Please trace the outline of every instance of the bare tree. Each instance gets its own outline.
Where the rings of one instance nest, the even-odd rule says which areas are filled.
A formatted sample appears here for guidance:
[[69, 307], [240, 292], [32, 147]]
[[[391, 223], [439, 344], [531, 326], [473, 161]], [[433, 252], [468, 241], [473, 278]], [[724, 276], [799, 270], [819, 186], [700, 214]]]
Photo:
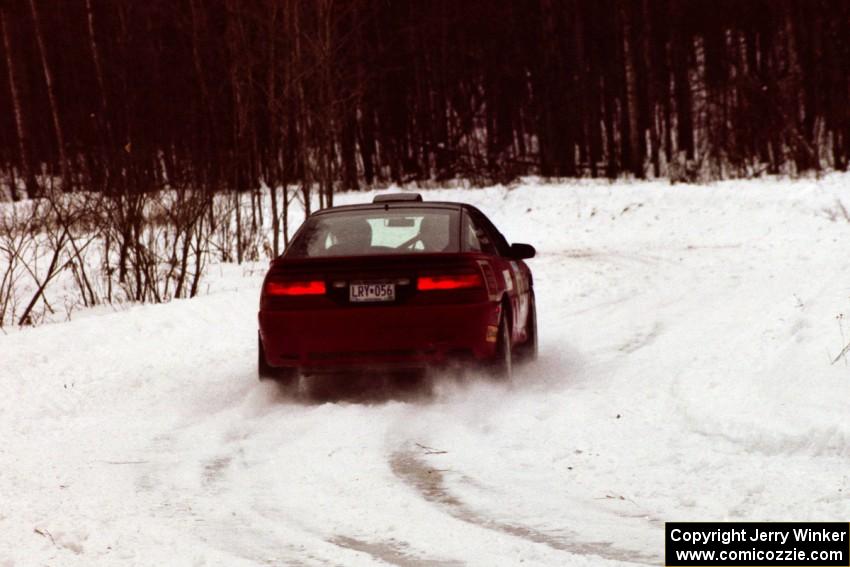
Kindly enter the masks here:
[[[7, 22], [6, 3], [0, 3], [0, 27], [2, 31], [9, 85], [11, 98], [14, 114], [20, 162], [27, 195], [30, 199], [37, 195], [37, 185], [30, 158], [30, 148], [28, 131], [24, 119], [15, 68], [15, 61], [12, 51], [12, 45]], [[16, 188], [12, 187], [13, 199], [16, 195]]]
[[36, 0], [29, 0], [30, 8], [41, 62], [41, 66], [47, 90], [55, 133], [62, 177], [64, 191], [69, 191], [73, 188], [69, 165], [65, 149], [65, 140], [62, 129], [57, 99], [53, 82], [53, 77], [49, 65], [38, 12], [36, 5]]

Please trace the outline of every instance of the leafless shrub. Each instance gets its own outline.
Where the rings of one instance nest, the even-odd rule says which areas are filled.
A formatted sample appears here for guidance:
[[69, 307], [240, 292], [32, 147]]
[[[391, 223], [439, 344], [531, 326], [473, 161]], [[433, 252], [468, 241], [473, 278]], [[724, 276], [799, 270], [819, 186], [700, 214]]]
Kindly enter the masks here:
[[20, 299], [16, 291], [20, 286], [21, 280], [28, 276], [26, 272], [29, 268], [25, 263], [24, 258], [32, 258], [35, 246], [36, 234], [35, 227], [38, 223], [39, 213], [39, 202], [22, 202], [8, 205], [0, 210], [0, 328], [7, 322], [15, 319], [18, 303]]
[[[33, 202], [32, 220], [37, 225], [30, 227], [35, 244], [31, 253], [19, 255], [19, 260], [31, 277], [35, 287], [18, 320], [18, 325], [32, 325], [39, 319], [36, 309], [39, 304], [49, 311], [54, 312], [45, 295], [48, 285], [64, 270], [69, 270], [79, 290], [79, 299], [84, 306], [95, 305], [98, 301], [86, 261], [86, 251], [98, 237], [98, 224], [99, 198], [85, 193], [69, 195], [51, 189], [44, 198]], [[42, 256], [38, 253], [39, 245], [44, 249], [49, 260], [46, 270], [40, 271], [38, 261]]]
[[209, 236], [208, 227], [208, 210], [212, 202], [208, 195], [198, 192], [179, 191], [168, 194], [155, 203], [154, 211], [160, 210], [167, 220], [166, 228], [153, 241], [156, 247], [153, 256], [155, 263], [152, 270], [158, 275], [152, 282], [161, 289], [152, 290], [154, 296], [168, 299], [172, 298], [191, 297], [197, 294], [197, 288], [208, 251]]
[[[48, 189], [40, 199], [7, 204], [0, 208], [0, 325], [14, 323], [22, 325], [37, 324], [63, 308], [67, 319], [79, 309], [104, 303], [143, 302], [164, 302], [176, 298], [192, 297], [200, 293], [204, 272], [211, 259], [224, 262], [256, 261], [275, 255], [267, 225], [262, 222], [268, 192], [215, 195], [203, 190], [174, 189], [167, 191], [125, 194], [81, 193], [67, 194]], [[288, 227], [286, 211], [292, 196], [284, 194], [284, 213], [281, 217], [284, 230]]]
[[104, 254], [109, 289], [116, 286], [124, 290], [128, 300], [147, 302], [163, 302], [175, 298], [195, 296], [209, 250], [210, 210], [213, 200], [206, 193], [184, 190], [136, 195], [132, 198], [117, 198], [112, 204], [107, 242], [117, 244], [118, 281], [112, 284], [111, 249]]
[[235, 258], [234, 251], [237, 245], [236, 233], [231, 219], [235, 217], [236, 205], [236, 201], [229, 199], [217, 199], [213, 201], [210, 213], [210, 231], [211, 235], [210, 242], [211, 249], [216, 255], [219, 261], [224, 262], [232, 262]]
[[71, 195], [56, 195], [55, 193], [47, 198], [56, 227], [68, 235], [63, 267], [72, 272], [74, 280], [79, 290], [83, 306], [92, 306], [101, 302], [100, 294], [97, 289], [96, 281], [89, 271], [88, 253], [93, 244], [100, 239], [102, 223], [100, 213], [102, 209], [102, 196], [90, 193], [82, 193]]

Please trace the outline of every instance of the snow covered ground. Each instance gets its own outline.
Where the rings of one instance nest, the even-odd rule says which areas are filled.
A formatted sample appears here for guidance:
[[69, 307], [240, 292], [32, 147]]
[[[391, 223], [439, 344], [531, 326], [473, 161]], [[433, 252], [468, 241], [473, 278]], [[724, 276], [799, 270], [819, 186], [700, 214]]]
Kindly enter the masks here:
[[[590, 183], [426, 192], [426, 199], [463, 199], [482, 207], [511, 240], [535, 243], [540, 255], [529, 263], [535, 272], [541, 336], [541, 360], [523, 369], [509, 388], [475, 376], [463, 381], [441, 376], [418, 389], [341, 387], [337, 398], [292, 395], [255, 379], [255, 316], [262, 271], [223, 270], [210, 295], [160, 306], [139, 306], [0, 336], [0, 565], [228, 565], [600, 565], [661, 563], [664, 520], [847, 520], [850, 506], [850, 367], [844, 359], [831, 363], [850, 339], [850, 224], [839, 215], [837, 200], [850, 208], [850, 177], [834, 175], [819, 181], [727, 182], [709, 187]], [[342, 195], [339, 202], [367, 201], [372, 194]]]

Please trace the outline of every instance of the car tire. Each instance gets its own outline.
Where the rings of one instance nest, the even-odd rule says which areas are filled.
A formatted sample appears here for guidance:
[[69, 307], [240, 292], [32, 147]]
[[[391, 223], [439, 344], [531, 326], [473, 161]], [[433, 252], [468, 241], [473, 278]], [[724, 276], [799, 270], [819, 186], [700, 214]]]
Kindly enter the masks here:
[[538, 328], [535, 296], [532, 290], [530, 297], [530, 301], [528, 319], [526, 325], [526, 332], [527, 338], [526, 342], [518, 346], [514, 349], [518, 361], [525, 363], [531, 362], [537, 359], [538, 353]]
[[273, 380], [283, 385], [292, 385], [297, 381], [298, 373], [296, 369], [290, 368], [280, 368], [269, 365], [266, 358], [262, 340], [258, 334], [258, 377], [260, 381]]
[[495, 377], [501, 380], [509, 380], [512, 378], [513, 356], [509, 323], [509, 316], [506, 309], [503, 308], [503, 313], [500, 319], [496, 347], [496, 354], [493, 363], [493, 373]]

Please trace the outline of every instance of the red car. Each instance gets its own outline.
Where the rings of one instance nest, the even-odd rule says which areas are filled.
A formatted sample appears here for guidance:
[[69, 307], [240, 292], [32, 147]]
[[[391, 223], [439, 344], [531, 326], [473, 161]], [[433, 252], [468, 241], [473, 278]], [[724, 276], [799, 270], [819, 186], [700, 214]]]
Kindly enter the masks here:
[[510, 244], [480, 210], [467, 204], [448, 202], [424, 202], [418, 193], [378, 195], [371, 204], [334, 207], [314, 213], [302, 224], [284, 253], [272, 262], [263, 284], [259, 309], [258, 361], [259, 379], [296, 380], [298, 375], [357, 369], [404, 369], [423, 368], [459, 361], [485, 363], [500, 376], [510, 376], [513, 361], [537, 357], [537, 323], [532, 274], [523, 260], [535, 256], [535, 248], [526, 244]]

